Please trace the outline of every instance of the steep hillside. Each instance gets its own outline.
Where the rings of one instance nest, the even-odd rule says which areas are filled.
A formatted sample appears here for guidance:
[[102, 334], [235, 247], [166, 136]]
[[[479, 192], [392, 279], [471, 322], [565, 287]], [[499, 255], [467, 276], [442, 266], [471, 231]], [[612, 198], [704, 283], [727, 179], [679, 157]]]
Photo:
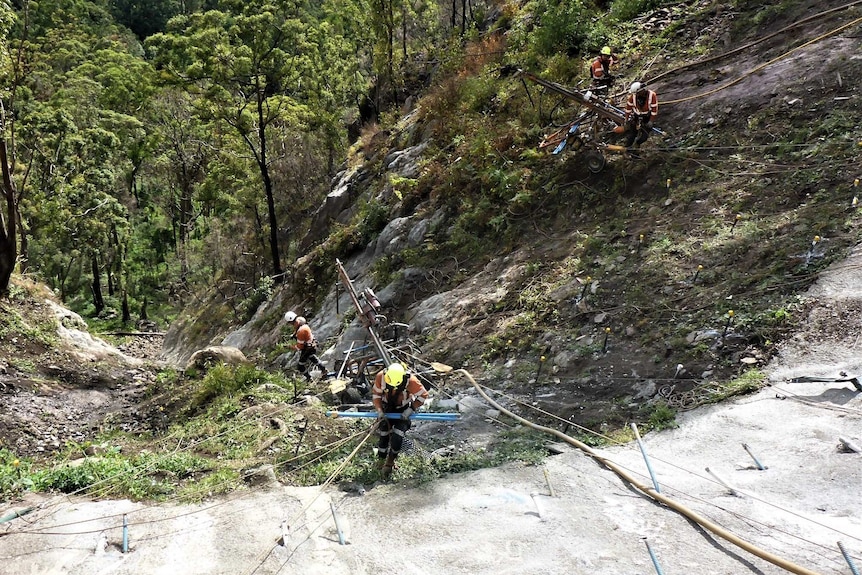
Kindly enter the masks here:
[[[757, 386], [759, 372], [744, 373], [765, 363], [779, 342], [803, 318], [807, 303], [799, 294], [816, 279], [819, 270], [858, 241], [859, 212], [854, 203], [860, 153], [860, 84], [862, 65], [858, 50], [860, 3], [797, 1], [763, 8], [759, 3], [699, 0], [664, 8], [614, 32], [620, 58], [620, 89], [633, 80], [645, 80], [660, 96], [659, 126], [667, 135], [649, 139], [638, 159], [607, 152], [605, 169], [593, 175], [577, 151], [554, 156], [537, 151], [538, 142], [559, 123], [577, 117], [577, 106], [505, 71], [504, 48], [526, 12], [468, 48], [462, 61], [394, 125], [368, 127], [315, 219], [317, 234], [306, 239], [308, 254], [296, 263], [292, 284], [259, 310], [252, 322], [223, 340], [261, 361], [270, 361], [286, 307], [303, 311], [330, 348], [330, 362], [363, 334], [355, 325], [344, 330], [352, 306], [343, 291], [336, 292], [335, 259], [340, 257], [359, 288], [374, 287], [392, 320], [409, 323], [412, 337], [429, 357], [471, 370], [492, 386], [522, 394], [552, 413], [584, 426], [618, 425], [650, 417], [658, 402], [682, 409]], [[583, 84], [584, 69], [578, 61], [557, 59], [540, 75], [565, 85]], [[180, 361], [201, 345], [177, 325], [168, 336], [171, 356]]]
[[[677, 572], [778, 574], [786, 569], [739, 551], [648, 498], [579, 451], [548, 458], [548, 438], [489, 408], [461, 375], [434, 380], [433, 398], [462, 413], [457, 423], [418, 423], [391, 483], [378, 482], [368, 422], [324, 417], [328, 385], [296, 379], [284, 339], [283, 312], [290, 308], [308, 316], [332, 366], [366, 337], [334, 272], [339, 259], [358, 288], [374, 287], [390, 322], [405, 322], [421, 357], [468, 370], [512, 411], [589, 443], [638, 474], [646, 493], [650, 483], [626, 423], [638, 423], [665, 492], [746, 539], [825, 574], [847, 571], [833, 542], [840, 537], [859, 556], [858, 461], [835, 438], [858, 442], [858, 389], [844, 373], [858, 374], [859, 194], [862, 112], [860, 108], [862, 3], [790, 1], [768, 6], [744, 0], [692, 0], [659, 10], [607, 33], [621, 59], [619, 87], [644, 78], [659, 93], [662, 137], [652, 136], [638, 158], [607, 151], [605, 169], [593, 174], [578, 150], [554, 156], [537, 149], [543, 137], [579, 115], [579, 107], [510, 72], [519, 66], [565, 86], [583, 85], [586, 61], [565, 53], [539, 64], [516, 59], [519, 34], [530, 25], [529, 3], [507, 6], [496, 28], [441, 64], [434, 85], [397, 116], [366, 127], [318, 212], [288, 281], [243, 325], [225, 325], [229, 306], [218, 294], [169, 328], [163, 355], [179, 366], [205, 344], [238, 346], [255, 365], [163, 370], [54, 349], [58, 321], [28, 285], [0, 304], [0, 387], [8, 397], [3, 411], [0, 487], [10, 501], [7, 518], [25, 507], [33, 514], [10, 521], [0, 549], [7, 557], [26, 556], [38, 571], [158, 573], [167, 564], [196, 573], [263, 571], [321, 572], [590, 573], [648, 572], [652, 565], [641, 544], [647, 536], [664, 562]], [[396, 536], [416, 538], [413, 557], [379, 553], [379, 542]], [[131, 515], [133, 553], [120, 555], [121, 514]], [[744, 498], [699, 473], [708, 465], [728, 477]], [[748, 441], [770, 469], [758, 469], [738, 447]], [[683, 414], [685, 410], [745, 393], [750, 395]], [[73, 494], [128, 499], [85, 503]], [[59, 451], [66, 462], [43, 461], [44, 451]], [[329, 527], [337, 508], [344, 534]], [[50, 500], [38, 491], [67, 493]], [[270, 489], [245, 489], [257, 481]]]

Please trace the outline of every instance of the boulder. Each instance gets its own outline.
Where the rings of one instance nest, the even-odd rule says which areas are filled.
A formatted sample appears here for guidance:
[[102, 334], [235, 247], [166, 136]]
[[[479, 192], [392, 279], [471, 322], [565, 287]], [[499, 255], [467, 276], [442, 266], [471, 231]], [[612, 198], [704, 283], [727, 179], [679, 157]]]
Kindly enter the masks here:
[[240, 349], [228, 346], [209, 346], [193, 353], [188, 362], [185, 369], [188, 370], [193, 368], [198, 369], [205, 370], [214, 365], [221, 363], [229, 365], [237, 365], [249, 363], [249, 361]]

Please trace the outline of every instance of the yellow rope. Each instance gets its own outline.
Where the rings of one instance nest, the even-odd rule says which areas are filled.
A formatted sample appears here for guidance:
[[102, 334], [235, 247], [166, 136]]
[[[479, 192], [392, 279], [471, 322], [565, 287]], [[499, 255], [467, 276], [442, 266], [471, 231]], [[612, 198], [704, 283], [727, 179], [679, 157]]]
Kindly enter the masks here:
[[857, 0], [848, 4], [819, 13], [803, 19], [774, 32], [742, 46], [725, 53], [680, 66], [664, 72], [648, 80], [647, 83], [653, 83], [664, 77], [678, 72], [682, 70], [701, 65], [718, 60], [723, 59], [757, 45], [769, 39], [788, 31], [801, 25], [831, 13], [843, 10], [858, 4], [862, 4], [862, 0]]
[[730, 87], [740, 82], [747, 77], [785, 58], [794, 52], [860, 23], [862, 23], [862, 17], [842, 26], [815, 38], [801, 45], [796, 47], [773, 59], [755, 68], [732, 81], [707, 92], [700, 94], [679, 99], [662, 102], [662, 105], [672, 105], [708, 96]]
[[[322, 495], [325, 488], [333, 482], [349, 463], [367, 441], [376, 431], [379, 424], [376, 422], [371, 427], [366, 435], [362, 440], [335, 470], [330, 475], [324, 483], [320, 485], [318, 492], [291, 520], [287, 522], [288, 526], [293, 525], [298, 519], [304, 515], [315, 501]], [[248, 575], [253, 575], [263, 564], [272, 552], [278, 545], [278, 539], [276, 539], [276, 544], [260, 554], [255, 562], [256, 564], [252, 570], [248, 572]], [[285, 566], [282, 565], [278, 572]], [[284, 542], [286, 547], [288, 542]]]

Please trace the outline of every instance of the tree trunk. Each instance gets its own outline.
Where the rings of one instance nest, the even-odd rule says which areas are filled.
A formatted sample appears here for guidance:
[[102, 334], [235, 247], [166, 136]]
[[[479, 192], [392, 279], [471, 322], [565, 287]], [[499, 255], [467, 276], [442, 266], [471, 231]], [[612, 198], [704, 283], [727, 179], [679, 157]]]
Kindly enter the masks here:
[[408, 58], [407, 35], [407, 8], [406, 1], [402, 0], [402, 69], [407, 65]]
[[18, 224], [18, 253], [20, 257], [19, 260], [19, 271], [22, 275], [28, 271], [29, 257], [28, 259], [29, 245], [29, 230], [23, 225], [19, 210], [16, 205], [16, 217]]
[[387, 0], [387, 14], [386, 18], [387, 36], [387, 68], [391, 84], [392, 92], [392, 100], [393, 104], [397, 103], [398, 98], [398, 94], [394, 70], [394, 57], [395, 27], [393, 7], [394, 0]]
[[461, 35], [463, 36], [466, 32], [467, 8], [467, 0], [462, 0], [461, 5], [462, 18], [461, 25]]
[[183, 181], [181, 185], [181, 195], [179, 205], [179, 254], [181, 273], [181, 277], [184, 278], [188, 275], [188, 243], [189, 233], [193, 216], [193, 211], [194, 207], [192, 202], [193, 186], [191, 182]]
[[106, 266], [106, 270], [108, 287], [108, 293], [112, 298], [115, 294], [114, 278], [113, 274], [112, 263], [109, 262]]
[[[17, 241], [16, 237], [17, 223], [17, 213], [15, 201], [15, 189], [12, 180], [7, 155], [7, 146], [5, 137], [0, 137], [0, 172], [2, 172], [2, 194], [5, 200], [5, 210], [0, 212], [0, 296], [8, 294], [9, 286], [17, 257]], [[0, 119], [0, 132], [3, 128], [2, 119]]]
[[269, 237], [274, 279], [276, 283], [282, 283], [284, 279], [280, 259], [280, 254], [278, 236], [278, 229], [273, 186], [267, 163], [267, 142], [263, 112], [265, 95], [259, 91], [257, 101], [258, 123], [258, 140], [260, 145], [259, 160], [259, 167], [264, 185], [268, 212], [269, 228]]
[[123, 324], [127, 324], [131, 322], [131, 318], [129, 302], [127, 293], [124, 289], [122, 299], [122, 320]]
[[93, 254], [91, 259], [92, 265], [92, 276], [93, 274], [92, 285], [93, 301], [95, 309], [95, 312], [97, 316], [101, 314], [105, 307], [102, 291], [100, 277], [100, 272], [97, 255]]

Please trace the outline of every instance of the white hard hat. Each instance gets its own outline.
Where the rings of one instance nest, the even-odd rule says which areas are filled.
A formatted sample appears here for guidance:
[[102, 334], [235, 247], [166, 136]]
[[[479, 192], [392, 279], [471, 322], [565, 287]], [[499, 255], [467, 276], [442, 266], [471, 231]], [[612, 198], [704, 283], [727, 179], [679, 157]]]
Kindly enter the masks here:
[[631, 94], [635, 94], [636, 93], [643, 87], [642, 83], [638, 82], [633, 82], [630, 87], [629, 89], [629, 93]]
[[292, 311], [287, 311], [284, 316], [284, 320], [289, 323], [291, 323], [296, 320], [297, 316], [297, 314]]

